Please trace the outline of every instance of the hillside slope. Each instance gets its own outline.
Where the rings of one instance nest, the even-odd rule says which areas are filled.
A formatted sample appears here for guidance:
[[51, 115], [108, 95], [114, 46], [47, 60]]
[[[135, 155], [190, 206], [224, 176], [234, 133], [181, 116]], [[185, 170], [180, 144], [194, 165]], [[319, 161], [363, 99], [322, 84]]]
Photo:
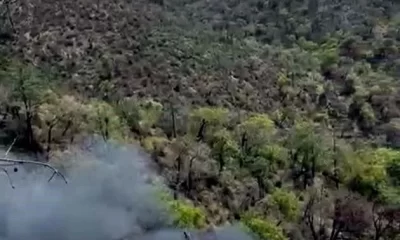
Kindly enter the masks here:
[[[399, 180], [400, 114], [399, 78], [400, 74], [400, 4], [395, 1], [337, 0], [222, 0], [170, 0], [58, 1], [31, 0], [11, 2], [2, 13], [1, 45], [12, 53], [0, 62], [0, 90], [5, 93], [0, 101], [3, 116], [1, 132], [8, 136], [23, 136], [27, 146], [37, 143], [36, 151], [44, 152], [49, 160], [53, 153], [78, 140], [81, 135], [96, 133], [107, 139], [139, 142], [150, 152], [177, 199], [189, 199], [202, 209], [188, 207], [178, 201], [173, 206], [181, 215], [177, 224], [201, 227], [210, 223], [219, 224], [240, 219], [262, 239], [397, 239], [400, 220], [397, 207], [400, 202]], [[390, 225], [382, 232], [374, 218]], [[25, 60], [27, 65], [14, 64]], [[316, 226], [316, 219], [324, 222]]]
[[[221, 105], [230, 108], [239, 108], [255, 111], [272, 111], [285, 108], [293, 103], [305, 113], [324, 112], [328, 103], [335, 113], [356, 122], [366, 132], [376, 131], [376, 127], [400, 116], [396, 102], [397, 86], [395, 79], [399, 75], [398, 56], [398, 5], [392, 1], [375, 2], [363, 1], [353, 1], [343, 4], [339, 1], [270, 1], [266, 3], [255, 1], [165, 1], [159, 4], [145, 1], [118, 1], [110, 2], [98, 1], [60, 2], [56, 5], [42, 1], [33, 0], [14, 4], [13, 19], [18, 36], [13, 47], [26, 59], [37, 64], [58, 67], [63, 77], [68, 77], [70, 86], [86, 96], [99, 96], [114, 100], [124, 96], [150, 96], [162, 102], [176, 97], [181, 104]], [[372, 108], [375, 118], [372, 124], [362, 116], [362, 109]], [[283, 76], [291, 80], [291, 86], [283, 86], [282, 80]]]

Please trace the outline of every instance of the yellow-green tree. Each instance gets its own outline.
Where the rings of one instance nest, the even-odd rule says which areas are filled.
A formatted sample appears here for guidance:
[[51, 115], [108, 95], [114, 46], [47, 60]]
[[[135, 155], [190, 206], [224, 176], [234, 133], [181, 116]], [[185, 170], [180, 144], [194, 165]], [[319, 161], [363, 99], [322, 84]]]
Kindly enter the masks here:
[[190, 114], [189, 119], [189, 131], [196, 137], [198, 141], [208, 141], [213, 134], [224, 126], [228, 122], [229, 112], [227, 109], [214, 107], [202, 107], [193, 110]]
[[237, 130], [241, 138], [240, 142], [242, 150], [247, 154], [248, 154], [253, 150], [257, 149], [267, 144], [271, 138], [275, 133], [274, 122], [270, 119], [268, 115], [264, 114], [255, 114], [252, 115], [239, 125]]
[[260, 239], [263, 240], [287, 240], [287, 238], [284, 234], [282, 228], [276, 225], [273, 221], [260, 217], [250, 215], [246, 215], [245, 217], [244, 215], [243, 221], [244, 225]]
[[123, 118], [131, 130], [138, 132], [141, 134], [148, 134], [150, 130], [159, 120], [162, 114], [163, 110], [163, 105], [153, 100], [140, 100], [132, 97], [130, 98], [125, 98], [118, 102], [116, 108], [117, 113]]
[[299, 201], [297, 197], [293, 192], [282, 189], [276, 189], [271, 195], [269, 204], [271, 209], [279, 213], [280, 217], [279, 215], [280, 220], [285, 219], [283, 220], [292, 221], [296, 221], [299, 216], [300, 212], [300, 208]]
[[286, 142], [286, 145], [289, 150], [290, 154], [290, 164], [292, 169], [293, 177], [295, 181], [302, 177], [302, 183], [304, 189], [309, 185], [312, 185], [317, 172], [321, 166], [322, 163], [321, 160], [326, 152], [323, 142], [321, 138], [317, 133], [314, 126], [312, 122], [306, 122], [298, 122], [292, 129], [290, 133]]
[[358, 150], [354, 153], [352, 158], [348, 159], [344, 164], [341, 170], [345, 180], [353, 189], [358, 191], [365, 195], [378, 197], [381, 188], [388, 184], [388, 177], [387, 166], [395, 159], [399, 157], [399, 152], [397, 151], [385, 148], [372, 149], [372, 148], [365, 147]]
[[240, 152], [239, 147], [236, 141], [234, 141], [233, 134], [226, 129], [224, 128], [218, 131], [212, 136], [211, 143], [213, 157], [218, 161], [219, 165], [219, 173], [221, 173], [229, 162], [230, 162], [238, 156]]
[[400, 154], [394, 157], [395, 158], [390, 159], [386, 165], [386, 170], [388, 174], [391, 179], [393, 185], [398, 186], [400, 186]]
[[139, 115], [140, 119], [139, 124], [140, 128], [144, 130], [145, 131], [149, 131], [149, 129], [153, 128], [160, 118], [162, 114], [163, 109], [163, 105], [153, 100], [148, 100], [140, 102]]
[[2, 77], [1, 79], [4, 85], [10, 88], [10, 98], [16, 105], [20, 105], [22, 112], [24, 115], [24, 126], [25, 138], [28, 146], [34, 150], [33, 147], [36, 142], [34, 138], [33, 125], [33, 119], [37, 112], [37, 108], [40, 104], [45, 90], [50, 87], [47, 77], [44, 75], [34, 67], [30, 65], [26, 65], [16, 61], [11, 61], [5, 71], [1, 73]]
[[[43, 102], [38, 108], [37, 113], [40, 121], [38, 127], [41, 132], [41, 139], [46, 138], [47, 149], [47, 153], [50, 153], [52, 141], [54, 140], [60, 141], [69, 135], [71, 143], [73, 141], [74, 135], [82, 132], [86, 129], [88, 113], [84, 104], [79, 101], [73, 96], [68, 95], [60, 96], [49, 89], [43, 96]], [[57, 136], [53, 135], [56, 130]]]
[[89, 121], [91, 125], [90, 128], [93, 132], [98, 134], [103, 137], [104, 140], [111, 138], [118, 140], [123, 139], [127, 136], [128, 130], [125, 123], [123, 121], [116, 113], [113, 107], [105, 102], [93, 100], [88, 104], [87, 108], [89, 112]]
[[173, 200], [168, 203], [169, 210], [170, 210], [172, 214], [174, 219], [174, 223], [177, 227], [186, 228], [190, 228], [197, 229], [205, 227], [206, 223], [206, 215], [203, 209], [193, 206], [193, 205], [180, 200]]

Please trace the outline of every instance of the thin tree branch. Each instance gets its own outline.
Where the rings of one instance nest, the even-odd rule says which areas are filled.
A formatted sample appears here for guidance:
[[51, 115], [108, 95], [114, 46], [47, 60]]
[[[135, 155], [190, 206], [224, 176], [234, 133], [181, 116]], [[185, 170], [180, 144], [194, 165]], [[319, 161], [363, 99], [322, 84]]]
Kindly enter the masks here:
[[48, 168], [53, 171], [53, 175], [51, 177], [48, 181], [49, 181], [56, 175], [60, 176], [64, 181], [67, 185], [67, 180], [63, 174], [61, 173], [55, 168], [49, 164], [35, 161], [25, 160], [17, 160], [6, 158], [0, 158], [0, 162], [3, 162], [17, 164], [21, 165], [24, 164], [29, 164], [42, 166]]
[[5, 154], [5, 157], [7, 157], [12, 148], [16, 142], [16, 141], [18, 137], [15, 137], [12, 143], [9, 147]]
[[5, 168], [1, 168], [1, 169], [6, 175], [12, 188], [15, 189], [15, 186], [14, 186], [11, 178], [8, 172]]

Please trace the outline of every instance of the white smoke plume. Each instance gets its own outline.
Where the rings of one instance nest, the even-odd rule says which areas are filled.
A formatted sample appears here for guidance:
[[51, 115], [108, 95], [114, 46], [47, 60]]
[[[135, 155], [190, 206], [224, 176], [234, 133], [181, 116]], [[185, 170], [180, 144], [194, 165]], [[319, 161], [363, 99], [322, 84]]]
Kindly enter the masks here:
[[[20, 169], [16, 172], [9, 171], [16, 189], [11, 188], [6, 176], [0, 175], [0, 240], [111, 240], [120, 239], [126, 235], [131, 235], [130, 239], [145, 240], [168, 239], [184, 239], [183, 231], [171, 227], [171, 220], [160, 201], [155, 196], [156, 189], [147, 180], [151, 172], [147, 166], [148, 160], [138, 149], [132, 146], [122, 146], [95, 140], [91, 140], [72, 156], [64, 160], [72, 163], [66, 172], [69, 183], [65, 184], [60, 178], [55, 178], [50, 182], [46, 182], [51, 172], [45, 169]], [[231, 239], [243, 240], [252, 239], [235, 228], [228, 228], [217, 232], [218, 240]]]

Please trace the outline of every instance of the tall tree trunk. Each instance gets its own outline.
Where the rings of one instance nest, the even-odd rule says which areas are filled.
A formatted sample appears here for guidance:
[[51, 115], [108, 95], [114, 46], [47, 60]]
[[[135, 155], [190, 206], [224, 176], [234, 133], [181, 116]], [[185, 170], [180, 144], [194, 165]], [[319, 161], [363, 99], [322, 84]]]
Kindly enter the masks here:
[[312, 159], [311, 160], [312, 165], [311, 168], [311, 183], [313, 186], [314, 182], [314, 179], [316, 175], [316, 159], [317, 155], [316, 157], [315, 153], [313, 149], [311, 156]]
[[206, 125], [206, 121], [203, 119], [201, 123], [201, 125], [198, 131], [197, 137], [197, 141], [203, 141], [204, 139], [204, 133]]
[[177, 172], [175, 184], [174, 199], [176, 200], [178, 199], [178, 195], [180, 187], [181, 178], [182, 163], [182, 159], [181, 154], [179, 154], [176, 160], [177, 164]]
[[334, 161], [334, 179], [336, 189], [339, 189], [339, 181], [338, 164], [337, 151], [336, 141], [335, 128], [333, 131], [333, 143]]
[[218, 154], [219, 170], [219, 175], [221, 174], [224, 169], [225, 165], [225, 161], [223, 152], [224, 148], [224, 144], [221, 145], [223, 146], [221, 146]]
[[103, 133], [102, 133], [104, 141], [107, 141], [109, 138], [109, 121], [108, 117], [105, 117], [104, 122], [104, 126]]
[[[26, 134], [25, 132], [28, 143], [28, 145], [30, 149], [35, 151], [37, 149], [33, 149], [33, 144], [34, 140], [32, 122], [32, 105], [25, 92], [25, 88], [23, 84], [23, 80], [21, 78], [20, 81], [20, 87], [19, 91], [21, 95], [22, 100], [25, 108]], [[21, 69], [19, 70], [22, 71]], [[22, 74], [21, 72], [19, 73]]]
[[242, 168], [244, 167], [244, 161], [248, 153], [247, 146], [247, 137], [246, 133], [243, 133], [241, 137], [241, 151], [242, 153], [239, 159], [239, 167]]
[[308, 157], [309, 157], [308, 151], [306, 151], [304, 157], [303, 155], [302, 165], [303, 181], [303, 189], [306, 189], [308, 184], [307, 182], [308, 180], [309, 169], [307, 165], [308, 160], [309, 161]]
[[263, 199], [265, 195], [264, 193], [265, 189], [265, 187], [262, 176], [261, 175], [257, 175], [256, 177], [259, 188], [259, 199]]
[[171, 112], [172, 128], [172, 135], [175, 140], [177, 136], [176, 127], [176, 123], [175, 110], [172, 103], [171, 104]]
[[67, 132], [70, 128], [72, 126], [72, 122], [73, 121], [69, 120], [66, 125], [66, 126], [63, 131], [62, 133], [62, 137], [66, 137], [65, 136]]
[[46, 158], [48, 161], [49, 159], [50, 151], [51, 151], [52, 135], [52, 131], [55, 125], [55, 123], [54, 125], [53, 123], [48, 126], [49, 127], [47, 137], [47, 148], [46, 153], [47, 151]]
[[189, 193], [193, 186], [193, 172], [192, 170], [194, 161], [196, 157], [195, 155], [194, 157], [192, 157], [189, 161], [188, 177], [187, 182], [187, 193]]
[[30, 111], [27, 111], [26, 114], [26, 123], [27, 127], [26, 132], [26, 136], [28, 141], [28, 145], [31, 147], [33, 147], [34, 138], [33, 137], [33, 133], [32, 120], [32, 116]]

